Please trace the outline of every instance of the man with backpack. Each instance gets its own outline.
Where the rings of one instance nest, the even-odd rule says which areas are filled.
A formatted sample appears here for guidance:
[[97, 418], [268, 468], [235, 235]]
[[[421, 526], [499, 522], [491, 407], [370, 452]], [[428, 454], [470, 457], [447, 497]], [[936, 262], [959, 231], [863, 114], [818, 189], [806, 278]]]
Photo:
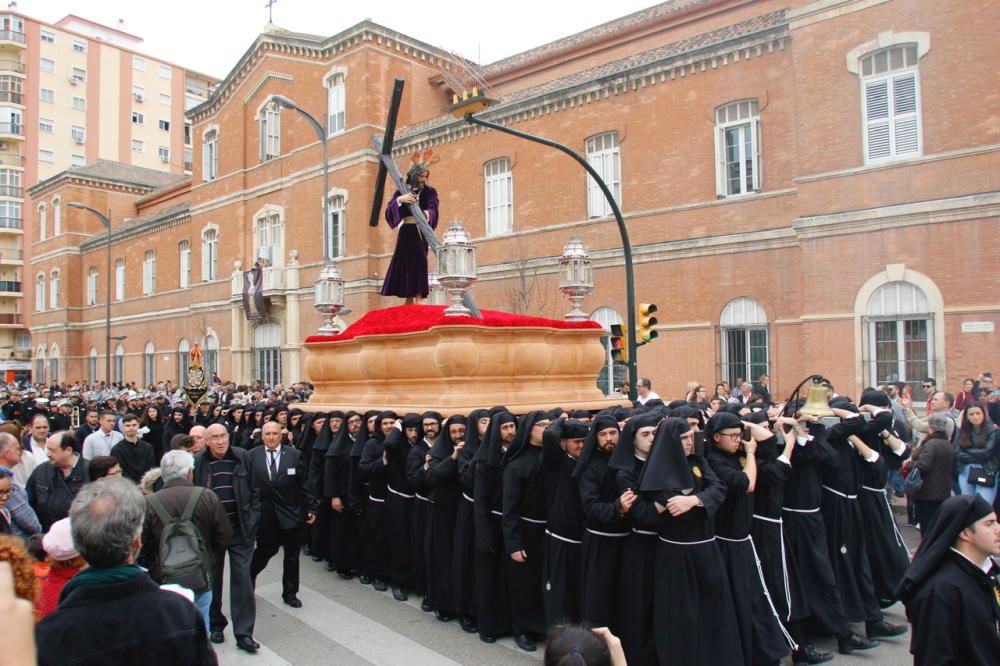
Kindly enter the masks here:
[[139, 561], [148, 568], [150, 576], [160, 584], [177, 584], [192, 591], [195, 603], [204, 618], [207, 632], [209, 627], [209, 610], [212, 599], [212, 579], [213, 559], [216, 553], [224, 552], [232, 533], [232, 527], [222, 504], [214, 491], [193, 484], [194, 457], [186, 450], [172, 450], [163, 456], [160, 467], [164, 484], [161, 490], [145, 497], [146, 507]]

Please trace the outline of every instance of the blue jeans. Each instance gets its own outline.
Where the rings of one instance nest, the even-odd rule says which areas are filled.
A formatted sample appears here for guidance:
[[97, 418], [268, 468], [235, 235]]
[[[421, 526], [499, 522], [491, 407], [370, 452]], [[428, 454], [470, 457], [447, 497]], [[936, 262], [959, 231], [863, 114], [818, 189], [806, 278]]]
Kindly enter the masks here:
[[968, 483], [968, 470], [971, 465], [966, 464], [959, 467], [959, 473], [957, 479], [958, 485], [960, 489], [960, 494], [969, 496], [978, 494], [989, 503], [993, 503], [997, 493], [996, 482], [993, 487], [984, 487]]
[[900, 493], [903, 492], [903, 486], [904, 480], [900, 473], [899, 468], [894, 470], [890, 470], [888, 475], [887, 484], [892, 491], [896, 493]]
[[210, 588], [208, 591], [195, 597], [194, 603], [203, 617], [206, 627], [206, 631], [210, 632], [209, 610], [213, 596], [212, 590]]

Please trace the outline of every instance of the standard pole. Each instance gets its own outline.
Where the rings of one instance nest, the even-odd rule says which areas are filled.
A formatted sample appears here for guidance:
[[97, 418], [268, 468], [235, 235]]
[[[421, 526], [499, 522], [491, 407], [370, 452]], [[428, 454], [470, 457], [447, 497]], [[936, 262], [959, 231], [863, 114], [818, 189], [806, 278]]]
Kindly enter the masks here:
[[464, 118], [467, 122], [487, 127], [531, 141], [555, 148], [565, 153], [577, 161], [597, 183], [609, 204], [617, 223], [623, 246], [626, 274], [628, 345], [628, 361], [629, 399], [634, 402], [637, 397], [637, 370], [636, 313], [632, 251], [627, 231], [621, 211], [610, 190], [601, 176], [584, 158], [568, 147], [557, 142], [520, 131], [466, 114]]
[[330, 235], [332, 229], [329, 228], [330, 224], [329, 209], [329, 179], [328, 146], [326, 132], [321, 132], [323, 163], [323, 224], [322, 224], [324, 244], [323, 252], [324, 262], [324, 266], [329, 263], [331, 258]]
[[112, 274], [111, 251], [112, 242], [111, 233], [111, 224], [110, 220], [111, 212], [109, 208], [107, 219], [102, 220], [107, 225], [107, 246], [106, 250], [107, 264], [106, 309], [105, 335], [106, 339], [106, 366], [105, 370], [106, 382], [106, 386], [110, 386], [111, 382], [111, 313], [111, 290]]

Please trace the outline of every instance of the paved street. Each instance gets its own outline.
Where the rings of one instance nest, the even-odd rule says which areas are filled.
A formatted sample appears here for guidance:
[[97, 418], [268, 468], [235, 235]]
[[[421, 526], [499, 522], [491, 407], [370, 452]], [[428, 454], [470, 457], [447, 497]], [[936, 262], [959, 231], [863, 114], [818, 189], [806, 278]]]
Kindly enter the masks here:
[[[490, 645], [482, 643], [477, 636], [463, 633], [456, 622], [444, 624], [419, 609], [419, 600], [413, 597], [406, 604], [395, 601], [389, 592], [379, 593], [354, 581], [343, 581], [303, 555], [301, 576], [303, 609], [294, 609], [282, 604], [280, 584], [281, 558], [277, 555], [258, 579], [256, 638], [264, 646], [258, 655], [248, 655], [236, 649], [231, 632], [226, 632], [226, 643], [216, 646], [223, 666], [279, 666], [290, 664], [297, 666], [327, 665], [349, 666], [370, 664], [380, 666], [451, 666], [455, 664], [513, 666], [541, 663], [541, 651], [531, 654], [520, 651], [509, 638]], [[899, 666], [913, 663], [908, 651], [908, 636], [886, 641], [873, 651], [836, 659], [833, 663], [846, 665]], [[895, 507], [904, 537], [912, 549], [917, 543], [917, 531], [905, 526], [903, 508], [898, 499]], [[898, 604], [887, 612], [887, 619], [895, 624], [904, 622], [903, 609]], [[821, 649], [835, 652], [835, 642], [819, 643]]]

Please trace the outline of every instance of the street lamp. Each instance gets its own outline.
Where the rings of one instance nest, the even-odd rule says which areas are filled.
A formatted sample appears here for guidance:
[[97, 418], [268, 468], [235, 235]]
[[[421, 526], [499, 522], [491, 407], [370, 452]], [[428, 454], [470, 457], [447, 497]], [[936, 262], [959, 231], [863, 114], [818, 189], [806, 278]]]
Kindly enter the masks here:
[[586, 248], [578, 236], [573, 236], [564, 248], [563, 254], [560, 260], [560, 272], [559, 291], [571, 302], [572, 310], [563, 317], [567, 321], [586, 321], [590, 318], [581, 309], [582, 300], [593, 291], [594, 286], [592, 260]]
[[[587, 160], [568, 147], [560, 143], [476, 117], [472, 114], [486, 109], [495, 102], [477, 88], [473, 88], [472, 95], [464, 91], [461, 97], [455, 95], [453, 104], [448, 110], [456, 117], [461, 118], [471, 124], [475, 124], [554, 148], [563, 152], [578, 162], [594, 180], [604, 195], [616, 220], [622, 242], [625, 265], [628, 331], [632, 332], [636, 331], [636, 311], [633, 264], [631, 246], [628, 234], [620, 208], [611, 191], [602, 177]], [[628, 360], [629, 398], [634, 402], [637, 397], [636, 383], [637, 377], [637, 344], [634, 333], [628, 336]]]
[[452, 220], [437, 251], [439, 270], [438, 281], [447, 291], [453, 303], [443, 312], [447, 316], [472, 316], [472, 312], [463, 302], [464, 293], [476, 279], [476, 250], [460, 220]]
[[323, 177], [323, 221], [322, 225], [323, 241], [323, 267], [318, 278], [314, 284], [314, 306], [324, 318], [324, 325], [318, 330], [322, 334], [335, 334], [338, 328], [332, 323], [338, 311], [343, 307], [344, 287], [340, 272], [332, 262], [330, 255], [329, 220], [329, 173], [327, 133], [322, 125], [310, 114], [289, 98], [276, 94], [269, 97], [272, 102], [284, 108], [294, 110], [306, 118], [315, 131], [322, 145]]
[[106, 386], [111, 384], [111, 288], [112, 275], [111, 252], [111, 223], [110, 219], [111, 213], [110, 208], [107, 215], [78, 202], [68, 202], [68, 206], [72, 208], [87, 211], [97, 217], [107, 230], [106, 252], [107, 276], [105, 317], [106, 366], [105, 379]]

